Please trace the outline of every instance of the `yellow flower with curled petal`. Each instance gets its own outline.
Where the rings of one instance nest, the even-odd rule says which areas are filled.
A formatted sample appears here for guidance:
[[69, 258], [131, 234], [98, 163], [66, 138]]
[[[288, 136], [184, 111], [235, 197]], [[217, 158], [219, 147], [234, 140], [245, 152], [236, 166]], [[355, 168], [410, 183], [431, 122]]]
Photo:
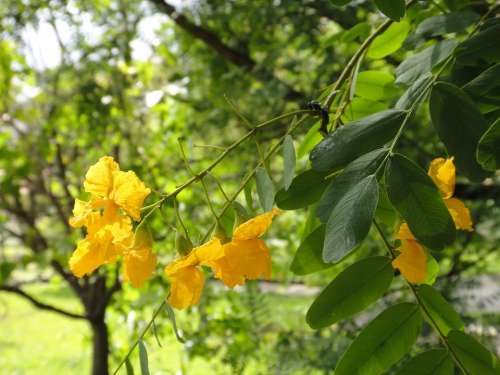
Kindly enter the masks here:
[[429, 175], [440, 191], [443, 197], [443, 200], [448, 209], [457, 229], [471, 231], [473, 230], [470, 212], [460, 200], [456, 198], [453, 198], [455, 188], [456, 178], [455, 174], [456, 170], [455, 166], [453, 162], [453, 158], [446, 159], [442, 158], [437, 158], [432, 161], [428, 171]]
[[193, 305], [198, 304], [204, 286], [205, 280], [203, 273], [199, 268], [200, 265], [211, 265], [213, 261], [223, 256], [222, 244], [218, 238], [213, 238], [208, 242], [198, 247], [192, 249], [190, 253], [183, 257], [171, 263], [165, 268], [165, 272], [171, 283], [171, 289], [168, 301], [174, 308], [183, 309]]
[[402, 242], [398, 249], [400, 253], [392, 262], [393, 267], [399, 270], [405, 279], [412, 283], [418, 284], [424, 282], [427, 276], [427, 255], [425, 250], [415, 238], [409, 229], [408, 224], [404, 223], [400, 226], [397, 237]]
[[267, 230], [271, 223], [274, 216], [280, 213], [279, 209], [274, 209], [269, 212], [257, 216], [237, 226], [233, 232], [233, 237], [231, 241], [223, 245], [223, 250], [224, 256], [215, 260], [209, 264], [214, 271], [215, 277], [221, 279], [225, 285], [232, 288], [238, 285], [243, 285], [247, 279], [252, 280], [262, 277], [269, 278], [271, 275], [271, 259], [268, 248], [260, 238]]
[[124, 256], [124, 279], [131, 282], [134, 287], [140, 287], [152, 273], [156, 265], [156, 258], [152, 252], [152, 241], [146, 242], [142, 232], [134, 234], [131, 217], [135, 220], [140, 220], [140, 210], [145, 199], [150, 192], [145, 186], [132, 171], [124, 172], [120, 170], [119, 166], [112, 157], [106, 156], [90, 167], [85, 176], [84, 190], [92, 195], [89, 201], [75, 200], [73, 216], [69, 221], [70, 225], [75, 228], [86, 227], [86, 238], [79, 242], [76, 249], [69, 260], [70, 268], [77, 278], [91, 273], [101, 265], [115, 262], [118, 256]]
[[124, 263], [123, 265], [124, 281], [130, 281], [133, 287], [138, 288], [142, 286], [147, 279], [149, 279], [156, 267], [157, 260], [152, 251], [152, 247], [153, 241], [150, 233], [146, 230], [139, 230], [135, 233], [132, 246], [124, 251]]

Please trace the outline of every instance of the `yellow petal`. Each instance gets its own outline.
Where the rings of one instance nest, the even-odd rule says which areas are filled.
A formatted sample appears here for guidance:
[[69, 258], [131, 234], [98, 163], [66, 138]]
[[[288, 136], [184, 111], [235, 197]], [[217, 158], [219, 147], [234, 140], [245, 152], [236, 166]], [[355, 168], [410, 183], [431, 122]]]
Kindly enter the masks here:
[[463, 202], [456, 198], [451, 198], [443, 200], [446, 206], [447, 206], [448, 210], [454, 221], [455, 225], [457, 229], [472, 231], [473, 229], [472, 224], [473, 226], [471, 215], [469, 209], [465, 206]]
[[271, 274], [271, 258], [268, 249], [263, 241], [259, 239], [240, 240], [227, 243], [223, 245], [224, 252], [224, 256], [208, 264], [213, 270], [216, 278], [221, 279], [225, 285], [232, 288], [237, 285], [243, 285], [246, 279], [256, 279], [260, 277], [270, 278]]
[[133, 171], [124, 172], [122, 171], [115, 171], [113, 174], [113, 189], [111, 197], [117, 205], [123, 208], [134, 220], [139, 221], [140, 219], [140, 210], [146, 197], [150, 194], [151, 190], [145, 186], [143, 182], [139, 179]]
[[273, 208], [271, 211], [257, 216], [247, 221], [240, 225], [234, 230], [233, 235], [233, 240], [248, 240], [257, 238], [261, 236], [266, 232], [272, 221], [273, 217], [280, 213], [280, 209]]
[[104, 263], [104, 259], [102, 255], [98, 246], [94, 246], [88, 239], [84, 239], [79, 241], [76, 249], [73, 253], [69, 261], [69, 265], [71, 270], [74, 275], [78, 277], [82, 277], [87, 274], [91, 273], [101, 265]]
[[139, 247], [134, 247], [124, 255], [124, 259], [123, 272], [125, 281], [130, 281], [133, 287], [140, 288], [146, 280], [150, 278], [156, 268], [157, 260], [156, 256], [153, 253], [151, 247], [145, 246], [141, 246]]
[[403, 240], [400, 249], [400, 255], [394, 259], [392, 263], [393, 267], [399, 269], [404, 278], [410, 282], [416, 284], [424, 282], [427, 276], [427, 256], [424, 249], [417, 241], [409, 240]]
[[83, 200], [75, 199], [75, 202], [73, 210], [73, 217], [69, 219], [69, 223], [72, 227], [76, 228], [86, 226], [89, 218], [89, 216], [92, 212], [92, 207], [91, 203]]
[[397, 239], [402, 240], [400, 241], [407, 240], [415, 240], [415, 238], [411, 232], [407, 224], [405, 222], [401, 224], [401, 225], [398, 232]]
[[112, 157], [108, 156], [99, 159], [97, 163], [91, 166], [87, 172], [85, 177], [84, 186], [85, 191], [101, 198], [107, 198], [109, 195], [113, 187], [113, 178], [112, 173], [119, 170], [119, 166]]
[[216, 238], [212, 238], [211, 240], [204, 244], [200, 246], [193, 249], [192, 252], [198, 260], [199, 264], [206, 265], [210, 262], [220, 258], [224, 255], [224, 251], [220, 239]]
[[173, 275], [169, 275], [171, 282], [170, 294], [168, 298], [170, 305], [177, 309], [183, 309], [193, 305], [198, 304], [205, 282], [203, 273], [194, 266], [191, 266], [180, 269]]
[[446, 159], [442, 158], [437, 158], [432, 161], [428, 171], [429, 175], [436, 185], [440, 191], [444, 199], [450, 198], [454, 193], [456, 178], [456, 171], [455, 166], [453, 162], [453, 158]]

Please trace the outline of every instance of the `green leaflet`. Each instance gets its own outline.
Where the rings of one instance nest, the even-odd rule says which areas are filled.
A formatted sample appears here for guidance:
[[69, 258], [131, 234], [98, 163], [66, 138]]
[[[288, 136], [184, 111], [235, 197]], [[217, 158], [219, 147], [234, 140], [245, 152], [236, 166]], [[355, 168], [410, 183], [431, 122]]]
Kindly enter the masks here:
[[394, 272], [389, 258], [380, 256], [367, 258], [357, 262], [348, 267], [337, 276], [319, 295], [314, 301], [307, 313], [306, 319], [308, 324], [314, 329], [323, 328], [349, 317], [363, 310], [382, 296], [389, 287], [393, 278]]
[[454, 375], [454, 364], [446, 349], [432, 349], [419, 354], [416, 356], [405, 362], [396, 375]]
[[399, 21], [400, 19], [404, 17], [406, 8], [405, 0], [375, 0], [375, 4], [380, 11], [388, 17], [395, 21]]
[[410, 303], [402, 303], [388, 308], [380, 314], [363, 329], [340, 359], [334, 373], [336, 375], [367, 375], [382, 374], [407, 353], [414, 343], [421, 329], [422, 321], [421, 315], [417, 305]]
[[488, 129], [479, 140], [476, 154], [477, 160], [485, 170], [494, 171], [500, 168], [500, 119], [497, 119]]
[[479, 140], [486, 130], [486, 122], [476, 106], [464, 91], [458, 87], [449, 83], [443, 82], [439, 82], [433, 87], [430, 100], [430, 109], [432, 122], [440, 138], [446, 147], [450, 156], [454, 156], [458, 171], [464, 174], [473, 181], [481, 181], [489, 174], [482, 169], [476, 158], [476, 152]]
[[297, 275], [305, 275], [323, 270], [333, 266], [331, 263], [325, 263], [322, 258], [322, 253], [325, 234], [325, 225], [321, 225], [308, 235], [301, 244], [297, 250], [291, 265], [290, 270]]
[[397, 77], [396, 82], [407, 85], [411, 84], [423, 75], [432, 71], [432, 68], [438, 65], [451, 55], [458, 43], [454, 40], [444, 40], [433, 45], [407, 58], [397, 67], [396, 72]]
[[475, 339], [469, 335], [456, 330], [451, 330], [447, 337], [450, 345], [453, 351], [457, 356], [459, 360], [468, 372], [470, 375], [500, 375], [500, 365], [498, 360], [494, 354], [490, 352]]
[[313, 169], [319, 171], [333, 171], [346, 165], [358, 157], [378, 148], [389, 142], [396, 134], [406, 114], [404, 110], [385, 110], [359, 120], [346, 124], [330, 134], [311, 151], [310, 158]]
[[419, 167], [403, 155], [394, 154], [390, 159], [386, 169], [385, 177], [388, 195], [391, 202], [408, 224], [413, 235], [424, 245], [434, 250], [441, 250], [454, 241], [456, 232], [454, 223], [443, 201], [439, 192], [430, 177]]
[[463, 323], [459, 315], [447, 301], [443, 298], [439, 292], [432, 287], [424, 284], [419, 286], [418, 293], [424, 306], [434, 322], [445, 335], [452, 329], [461, 330], [463, 329]]
[[409, 23], [405, 21], [400, 22], [391, 24], [388, 29], [380, 35], [374, 39], [367, 52], [367, 57], [374, 59], [380, 59], [385, 57], [397, 51], [403, 44], [411, 28]]
[[332, 262], [334, 263], [338, 262], [348, 255], [360, 245], [367, 235], [371, 226], [378, 200], [379, 195], [378, 188], [378, 183], [375, 175], [369, 175], [361, 180], [348, 191], [345, 194], [338, 202], [332, 211], [326, 224], [326, 228], [323, 252], [323, 260], [328, 263]]
[[285, 210], [293, 210], [303, 208], [318, 201], [326, 188], [329, 181], [325, 179], [326, 174], [312, 170], [307, 170], [294, 178], [288, 190], [280, 189], [275, 196], [275, 200], [278, 207]]

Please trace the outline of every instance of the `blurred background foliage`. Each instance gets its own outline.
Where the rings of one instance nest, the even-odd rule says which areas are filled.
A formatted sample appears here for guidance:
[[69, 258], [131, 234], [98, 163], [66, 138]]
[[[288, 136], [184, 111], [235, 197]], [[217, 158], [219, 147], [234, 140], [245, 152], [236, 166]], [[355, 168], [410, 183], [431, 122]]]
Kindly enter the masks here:
[[[86, 169], [103, 155], [113, 155], [125, 170], [132, 169], [156, 192], [170, 192], [190, 177], [179, 154], [178, 138], [187, 149], [189, 162], [195, 172], [203, 170], [222, 150], [249, 130], [236, 111], [255, 125], [320, 97], [362, 42], [384, 18], [370, 1], [359, 0], [341, 8], [326, 0], [237, 1], [209, 0], [176, 1], [150, 0], [3, 0], [0, 4], [0, 334], [0, 367], [5, 374], [86, 373], [92, 368], [92, 347], [103, 326], [109, 335], [109, 366], [113, 370], [168, 291], [168, 285], [161, 268], [176, 256], [174, 241], [176, 221], [173, 207], [167, 205], [148, 222], [155, 236], [154, 250], [160, 260], [156, 276], [140, 291], [122, 284], [116, 276], [119, 265], [103, 266], [97, 274], [79, 283], [67, 272], [67, 260], [81, 234], [67, 225], [74, 198], [82, 196], [82, 182]], [[254, 282], [232, 291], [210, 280], [199, 306], [177, 314], [179, 328], [187, 343], [177, 343], [166, 313], [160, 314], [153, 334], [146, 335], [152, 374], [328, 374], [367, 316], [363, 316], [316, 332], [305, 324], [304, 316], [313, 296], [346, 264], [306, 277], [296, 277], [288, 270], [294, 251], [315, 225], [312, 209], [286, 213], [277, 220], [268, 236], [273, 258], [273, 279], [267, 282]], [[469, 331], [498, 353], [499, 303], [500, 184], [498, 175], [481, 185], [458, 180], [457, 194], [472, 210], [477, 231], [464, 233], [440, 260], [440, 288], [461, 312]], [[383, 59], [365, 59], [359, 69], [381, 71], [388, 83], [381, 93], [354, 96], [344, 121], [391, 107], [404, 90], [394, 85], [394, 68], [413, 50], [426, 44], [415, 32], [416, 25], [428, 16], [467, 5], [467, 1], [438, 1], [418, 3], [408, 11], [405, 28], [409, 34], [401, 49]], [[259, 159], [258, 146], [265, 150], [286, 132], [288, 119], [264, 130], [233, 153], [206, 178], [214, 204], [220, 210], [225, 202], [216, 181], [231, 195]], [[444, 155], [444, 149], [428, 125], [427, 106], [423, 107], [401, 140], [401, 150], [425, 167], [432, 158]], [[181, 214], [196, 244], [214, 222], [198, 184], [179, 194]], [[321, 138], [317, 124], [310, 120], [294, 134], [299, 170], [308, 168], [308, 152]], [[282, 187], [283, 160], [278, 152], [268, 165], [275, 186]], [[254, 183], [237, 200], [255, 213], [260, 211]], [[372, 235], [355, 257], [382, 253], [377, 237]], [[372, 317], [387, 302], [404, 297], [398, 281], [383, 302], [369, 310]], [[381, 206], [377, 217], [393, 232], [397, 219]], [[474, 1], [470, 8], [482, 14], [488, 1]], [[432, 344], [431, 335], [420, 343], [421, 348]], [[90, 328], [80, 314], [91, 315]], [[78, 316], [56, 315], [61, 310]], [[230, 211], [225, 221], [232, 226]], [[145, 204], [156, 201], [154, 193]], [[131, 360], [138, 371], [135, 354]]]

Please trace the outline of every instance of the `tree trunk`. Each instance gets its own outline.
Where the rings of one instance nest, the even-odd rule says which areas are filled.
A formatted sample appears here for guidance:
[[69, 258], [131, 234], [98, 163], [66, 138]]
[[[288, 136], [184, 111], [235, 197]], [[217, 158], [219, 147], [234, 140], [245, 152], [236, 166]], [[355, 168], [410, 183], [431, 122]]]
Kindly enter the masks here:
[[109, 349], [108, 332], [106, 324], [103, 317], [90, 322], [92, 328], [93, 336], [93, 346], [92, 369], [91, 375], [109, 375], [108, 363]]

